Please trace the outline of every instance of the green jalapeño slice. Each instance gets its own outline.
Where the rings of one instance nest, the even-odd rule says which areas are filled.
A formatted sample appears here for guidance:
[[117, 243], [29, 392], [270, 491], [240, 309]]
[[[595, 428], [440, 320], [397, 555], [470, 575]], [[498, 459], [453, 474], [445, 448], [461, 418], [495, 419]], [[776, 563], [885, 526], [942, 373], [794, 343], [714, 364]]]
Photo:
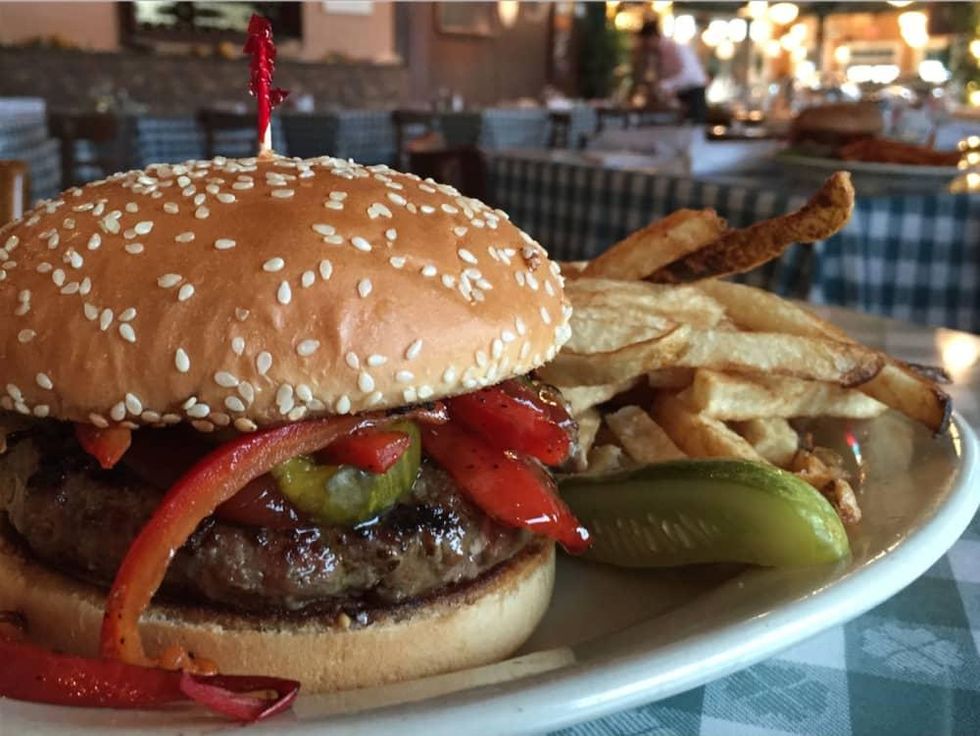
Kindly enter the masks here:
[[386, 426], [386, 430], [401, 432], [409, 436], [410, 444], [397, 461], [384, 473], [376, 474], [348, 465], [322, 465], [307, 456], [294, 457], [274, 467], [271, 472], [283, 494], [310, 519], [319, 525], [351, 525], [371, 519], [403, 498], [409, 493], [417, 477], [421, 459], [421, 439], [417, 426], [411, 422], [405, 421]]
[[560, 482], [560, 494], [593, 535], [593, 542], [585, 557], [625, 567], [661, 567], [714, 562], [737, 562], [768, 566], [801, 566], [835, 561], [849, 555], [849, 543], [843, 526], [832, 506], [818, 491], [791, 473], [758, 462], [722, 460], [681, 460], [652, 465], [619, 474], [604, 476], [567, 476]]

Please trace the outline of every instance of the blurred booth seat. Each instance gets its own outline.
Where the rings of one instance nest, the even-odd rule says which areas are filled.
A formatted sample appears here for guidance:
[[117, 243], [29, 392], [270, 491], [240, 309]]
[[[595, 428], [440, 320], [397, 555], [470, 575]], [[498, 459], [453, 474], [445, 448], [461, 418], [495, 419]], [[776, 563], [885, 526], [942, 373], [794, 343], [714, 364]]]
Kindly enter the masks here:
[[[231, 153], [227, 152], [227, 143], [233, 140], [236, 144], [247, 139], [253, 149], [257, 143], [256, 117], [254, 113], [239, 112], [220, 109], [206, 109], [198, 110], [197, 121], [203, 131], [204, 137], [204, 157], [210, 159], [218, 155], [241, 155], [236, 152]], [[223, 142], [225, 146], [218, 146]]]
[[51, 135], [60, 141], [60, 156], [62, 189], [106, 176], [124, 168], [128, 159], [124, 131], [125, 125], [114, 113], [90, 112], [51, 112], [48, 116], [48, 127]]
[[389, 109], [345, 109], [334, 111], [314, 113], [284, 113], [282, 117], [286, 148], [290, 155], [305, 158], [327, 155], [346, 159], [350, 158], [362, 164], [394, 164], [396, 156], [395, 131]]
[[441, 113], [438, 118], [438, 124], [448, 147], [477, 146], [485, 150], [501, 150], [515, 148], [544, 149], [548, 146], [550, 125], [549, 112], [544, 108], [487, 108], [476, 111]]

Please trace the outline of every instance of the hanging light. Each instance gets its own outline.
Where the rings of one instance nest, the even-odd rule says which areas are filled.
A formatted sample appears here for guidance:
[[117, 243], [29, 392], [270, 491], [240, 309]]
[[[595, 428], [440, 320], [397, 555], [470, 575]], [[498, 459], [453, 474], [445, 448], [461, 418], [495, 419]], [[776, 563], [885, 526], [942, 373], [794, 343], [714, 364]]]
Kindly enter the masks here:
[[769, 39], [765, 44], [765, 55], [769, 58], [777, 58], [781, 56], [782, 52], [782, 48], [780, 42], [774, 39]]
[[669, 1], [653, 0], [650, 4], [652, 12], [661, 15], [671, 10], [673, 3]]
[[920, 11], [906, 11], [899, 15], [899, 24], [901, 35], [908, 45], [913, 48], [923, 48], [929, 43], [929, 37], [927, 27], [928, 19], [925, 13]]
[[834, 59], [838, 66], [846, 66], [849, 64], [851, 57], [851, 48], [847, 45], [840, 45], [834, 51]]
[[733, 18], [727, 22], [727, 36], [733, 43], [741, 43], [746, 39], [748, 32], [748, 24], [743, 18]]
[[674, 24], [674, 40], [681, 44], [688, 44], [693, 40], [697, 32], [696, 22], [694, 16], [690, 15], [681, 15], [676, 17]]
[[745, 9], [747, 15], [750, 19], [757, 20], [764, 18], [766, 16], [768, 8], [768, 2], [765, 0], [752, 0], [746, 4]]
[[805, 23], [800, 22], [795, 24], [789, 29], [789, 34], [800, 41], [801, 44], [807, 39], [808, 30]]
[[520, 4], [518, 0], [498, 0], [497, 7], [498, 16], [502, 25], [507, 28], [511, 28], [516, 24], [520, 10]]
[[768, 16], [776, 25], [785, 26], [789, 25], [795, 21], [799, 14], [799, 7], [793, 3], [787, 2], [781, 2], [773, 5], [768, 9]]
[[752, 41], [759, 43], [767, 42], [772, 36], [772, 24], [767, 18], [760, 18], [752, 22], [749, 29], [749, 35]]
[[732, 59], [735, 53], [735, 47], [733, 42], [726, 38], [719, 42], [715, 50], [715, 54], [719, 60], [726, 61]]
[[908, 6], [912, 4], [912, 0], [888, 0], [888, 4], [894, 7], [899, 8], [903, 8]]

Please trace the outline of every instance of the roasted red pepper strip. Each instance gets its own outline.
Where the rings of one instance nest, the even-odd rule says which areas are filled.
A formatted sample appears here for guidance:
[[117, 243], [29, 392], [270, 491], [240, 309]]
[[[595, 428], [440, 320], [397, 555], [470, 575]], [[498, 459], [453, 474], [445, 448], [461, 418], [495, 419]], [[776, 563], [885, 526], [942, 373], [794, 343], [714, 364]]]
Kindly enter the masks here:
[[448, 403], [452, 418], [500, 449], [513, 451], [534, 457], [548, 465], [559, 465], [568, 457], [571, 447], [571, 441], [567, 432], [545, 414], [543, 409], [535, 405], [529, 397], [516, 397], [498, 385], [452, 398]]
[[333, 417], [294, 423], [241, 436], [221, 446], [200, 460], [172, 486], [131, 545], [118, 570], [107, 600], [101, 635], [101, 652], [103, 657], [141, 665], [154, 664], [145, 656], [138, 630], [139, 619], [164, 578], [168, 566], [177, 549], [183, 545], [201, 521], [253, 479], [291, 457], [315, 451], [352, 432], [387, 421], [384, 416], [366, 415], [359, 417]]
[[130, 446], [132, 439], [131, 430], [123, 427], [115, 427], [102, 429], [89, 424], [75, 423], [75, 430], [76, 438], [84, 450], [95, 458], [103, 469], [110, 469], [120, 460]]
[[384, 473], [394, 465], [411, 444], [411, 440], [407, 434], [401, 432], [378, 430], [363, 430], [337, 440], [318, 453], [328, 462], [339, 465], [350, 465], [377, 474]]
[[423, 449], [446, 470], [464, 493], [489, 516], [505, 525], [525, 528], [556, 540], [570, 553], [582, 553], [589, 545], [589, 534], [558, 496], [550, 476], [513, 455], [488, 445], [482, 437], [473, 434], [455, 422], [437, 427], [422, 427]]
[[[198, 677], [175, 671], [137, 666], [117, 661], [92, 659], [55, 653], [26, 642], [0, 637], [0, 657], [4, 663], [0, 670], [0, 696], [26, 701], [81, 707], [148, 708], [189, 699], [230, 718], [247, 723], [271, 716], [288, 708], [295, 698], [299, 688], [299, 682], [279, 678], [242, 676]], [[273, 699], [244, 695], [256, 691], [274, 691], [277, 696]]]

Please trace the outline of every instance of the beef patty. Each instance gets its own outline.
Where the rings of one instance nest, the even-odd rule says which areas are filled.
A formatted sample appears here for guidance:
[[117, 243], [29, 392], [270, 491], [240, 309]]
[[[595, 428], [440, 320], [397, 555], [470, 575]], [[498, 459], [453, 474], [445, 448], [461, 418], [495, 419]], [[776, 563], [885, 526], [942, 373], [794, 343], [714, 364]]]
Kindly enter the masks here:
[[[276, 530], [241, 526], [212, 518], [206, 519], [174, 557], [160, 592], [166, 597], [213, 604], [247, 612], [294, 611], [350, 612], [407, 601], [475, 578], [516, 554], [530, 539], [526, 532], [501, 526], [460, 496], [446, 472], [425, 461], [410, 496], [372, 522], [355, 527], [316, 527]], [[43, 431], [25, 433], [0, 458], [0, 510], [5, 510], [12, 525], [36, 556], [69, 574], [104, 585], [109, 585], [130, 543], [156, 507], [162, 494], [122, 467], [105, 472], [73, 442], [66, 441], [63, 432], [52, 441], [49, 421]]]

